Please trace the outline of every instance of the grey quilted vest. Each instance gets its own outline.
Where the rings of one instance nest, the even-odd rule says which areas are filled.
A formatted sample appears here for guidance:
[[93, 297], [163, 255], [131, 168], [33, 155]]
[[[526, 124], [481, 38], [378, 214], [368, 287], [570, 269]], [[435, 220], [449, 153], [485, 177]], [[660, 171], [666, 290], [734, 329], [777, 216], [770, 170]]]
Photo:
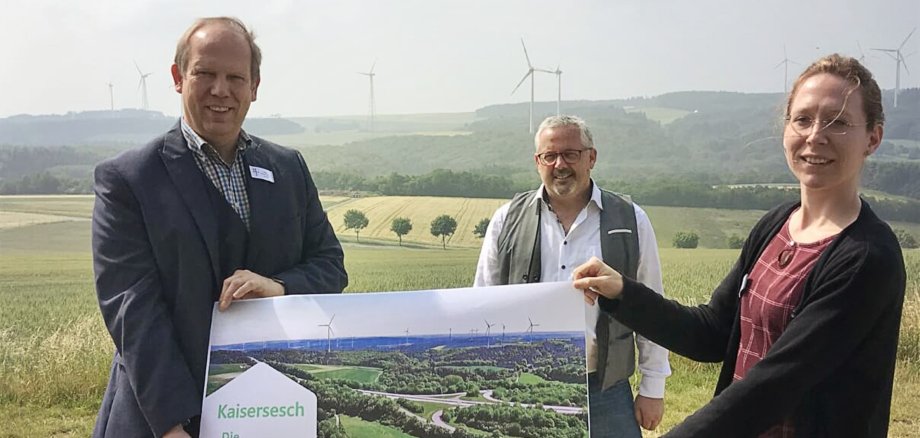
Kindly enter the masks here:
[[[510, 204], [503, 228], [498, 238], [500, 284], [514, 284], [540, 282], [541, 278], [540, 221], [543, 199], [535, 197], [535, 190], [515, 195]], [[627, 277], [636, 278], [639, 258], [639, 250], [635, 213], [631, 198], [601, 189], [602, 208], [600, 219], [601, 248], [603, 261]], [[596, 328], [598, 340], [598, 376], [604, 390], [615, 383], [632, 375], [635, 369], [635, 343], [633, 331], [603, 312], [600, 312]]]

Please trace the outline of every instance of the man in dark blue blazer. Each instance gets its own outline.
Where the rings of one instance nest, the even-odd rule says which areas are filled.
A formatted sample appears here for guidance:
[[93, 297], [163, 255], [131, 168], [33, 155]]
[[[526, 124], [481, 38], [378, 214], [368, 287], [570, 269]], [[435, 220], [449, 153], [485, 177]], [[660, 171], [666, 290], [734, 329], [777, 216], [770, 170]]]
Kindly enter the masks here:
[[176, 90], [183, 95], [183, 117], [173, 129], [139, 149], [128, 151], [97, 166], [95, 173], [96, 200], [93, 217], [93, 246], [96, 286], [101, 312], [117, 349], [93, 437], [183, 437], [196, 436], [203, 392], [212, 308], [215, 302], [224, 310], [233, 300], [305, 293], [340, 293], [347, 285], [342, 249], [321, 206], [316, 188], [300, 153], [248, 135], [241, 128], [251, 101], [256, 100], [261, 56], [250, 31], [239, 20], [221, 17], [197, 20], [179, 40], [172, 72]]

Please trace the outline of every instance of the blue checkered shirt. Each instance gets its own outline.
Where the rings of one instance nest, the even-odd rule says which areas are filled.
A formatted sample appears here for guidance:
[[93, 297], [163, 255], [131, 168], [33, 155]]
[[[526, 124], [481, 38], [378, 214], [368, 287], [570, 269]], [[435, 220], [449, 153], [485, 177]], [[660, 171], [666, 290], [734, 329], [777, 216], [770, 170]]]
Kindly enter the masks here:
[[221, 193], [240, 217], [248, 230], [250, 226], [250, 207], [246, 188], [243, 162], [242, 157], [246, 150], [252, 143], [252, 138], [241, 129], [237, 144], [237, 152], [232, 163], [225, 163], [214, 147], [208, 143], [193, 131], [183, 118], [180, 123], [182, 132], [198, 166]]

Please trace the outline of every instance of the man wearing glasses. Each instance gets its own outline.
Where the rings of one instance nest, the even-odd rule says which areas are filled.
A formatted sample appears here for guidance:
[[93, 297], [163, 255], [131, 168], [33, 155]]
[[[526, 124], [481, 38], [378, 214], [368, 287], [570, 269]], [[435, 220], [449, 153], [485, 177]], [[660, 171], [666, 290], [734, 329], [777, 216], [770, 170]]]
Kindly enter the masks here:
[[[536, 190], [519, 194], [496, 211], [488, 227], [478, 263], [474, 286], [484, 286], [539, 282], [570, 281], [572, 269], [595, 256], [614, 266], [661, 294], [662, 284], [656, 241], [652, 227], [646, 213], [624, 196], [600, 189], [589, 176], [598, 156], [590, 130], [580, 117], [563, 115], [549, 117], [542, 122], [535, 136], [536, 152], [533, 159], [543, 184]], [[664, 380], [670, 373], [667, 351], [633, 332], [592, 305], [586, 305], [586, 319], [591, 437], [641, 438], [639, 425], [648, 430], [656, 429], [663, 415]], [[637, 348], [641, 379], [638, 395], [634, 401], [628, 379], [635, 370]]]

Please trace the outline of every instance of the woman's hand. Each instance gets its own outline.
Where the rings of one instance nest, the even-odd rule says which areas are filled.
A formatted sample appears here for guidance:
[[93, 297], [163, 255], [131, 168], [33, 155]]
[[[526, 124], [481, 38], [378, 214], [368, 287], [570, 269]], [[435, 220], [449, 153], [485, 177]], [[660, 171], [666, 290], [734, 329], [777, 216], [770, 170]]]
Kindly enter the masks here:
[[596, 257], [592, 257], [589, 261], [577, 267], [573, 273], [573, 286], [578, 289], [584, 292], [586, 302], [593, 305], [596, 301], [598, 296], [601, 295], [609, 299], [615, 299], [621, 294], [623, 286], [622, 276], [615, 270]]

